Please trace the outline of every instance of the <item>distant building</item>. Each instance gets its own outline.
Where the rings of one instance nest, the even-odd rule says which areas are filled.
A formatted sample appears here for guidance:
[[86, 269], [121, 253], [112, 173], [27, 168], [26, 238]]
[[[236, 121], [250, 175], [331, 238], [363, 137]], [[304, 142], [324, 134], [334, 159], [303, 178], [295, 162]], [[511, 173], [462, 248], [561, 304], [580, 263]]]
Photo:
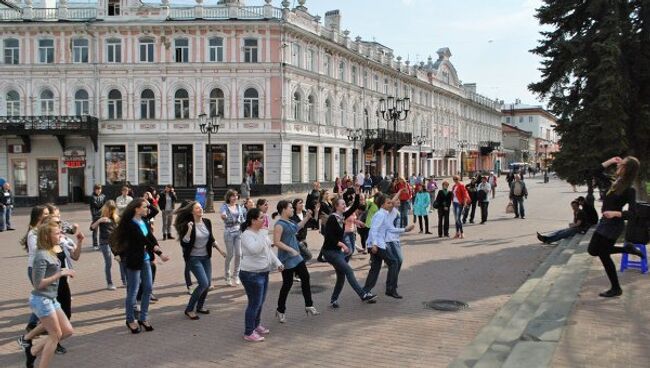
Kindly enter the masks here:
[[534, 153], [534, 149], [531, 151], [531, 143], [534, 143], [534, 139], [531, 139], [532, 133], [504, 123], [502, 126], [502, 132], [503, 136], [502, 141], [502, 151], [504, 155], [503, 162], [503, 170], [505, 170], [513, 163], [529, 163], [532, 156], [530, 152]]

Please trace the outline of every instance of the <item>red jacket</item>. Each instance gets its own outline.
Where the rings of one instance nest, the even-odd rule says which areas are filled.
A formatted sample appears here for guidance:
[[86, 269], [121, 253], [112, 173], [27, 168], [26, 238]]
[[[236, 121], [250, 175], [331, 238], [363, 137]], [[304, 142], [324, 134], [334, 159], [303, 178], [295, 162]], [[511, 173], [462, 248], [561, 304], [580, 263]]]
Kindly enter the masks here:
[[454, 197], [458, 199], [458, 202], [462, 205], [466, 205], [472, 202], [471, 201], [471, 200], [468, 192], [464, 184], [460, 182], [457, 182], [452, 189], [453, 194], [454, 192]]
[[398, 182], [395, 188], [396, 192], [404, 188], [405, 190], [401, 192], [399, 198], [402, 202], [410, 200], [412, 196], [412, 191], [409, 184], [406, 183], [402, 181]]

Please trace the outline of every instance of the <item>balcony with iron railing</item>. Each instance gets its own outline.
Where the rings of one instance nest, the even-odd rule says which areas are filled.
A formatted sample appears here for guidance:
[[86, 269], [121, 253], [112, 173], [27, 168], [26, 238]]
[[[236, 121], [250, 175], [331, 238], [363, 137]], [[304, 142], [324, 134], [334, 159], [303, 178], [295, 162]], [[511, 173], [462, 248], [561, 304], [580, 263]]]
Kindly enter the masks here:
[[65, 149], [65, 136], [86, 136], [90, 138], [93, 143], [95, 150], [97, 150], [98, 136], [98, 118], [86, 115], [78, 116], [0, 116], [0, 136], [16, 136], [20, 137], [28, 148], [32, 146], [30, 137], [34, 135], [52, 135], [56, 137], [61, 145], [62, 149]]
[[378, 149], [382, 147], [386, 150], [394, 149], [398, 150], [405, 146], [410, 146], [412, 142], [412, 133], [407, 132], [395, 131], [381, 128], [379, 129], [372, 129], [367, 131], [366, 136], [368, 137], [365, 142], [364, 149]]

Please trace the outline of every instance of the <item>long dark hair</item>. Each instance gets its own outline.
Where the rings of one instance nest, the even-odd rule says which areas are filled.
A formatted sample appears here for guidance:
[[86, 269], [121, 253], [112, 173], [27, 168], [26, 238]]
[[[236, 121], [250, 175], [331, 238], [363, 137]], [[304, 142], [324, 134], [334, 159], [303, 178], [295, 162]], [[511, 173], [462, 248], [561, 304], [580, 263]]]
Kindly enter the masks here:
[[622, 195], [629, 187], [631, 187], [638, 174], [640, 166], [640, 162], [636, 157], [632, 156], [626, 156], [623, 161], [625, 168], [623, 174], [619, 177], [617, 177], [615, 181], [610, 188], [610, 192], [614, 192], [618, 195]]
[[303, 200], [299, 198], [297, 198], [292, 201], [292, 206], [294, 210], [294, 214], [296, 214], [297, 209], [297, 205], [302, 202], [303, 202]]
[[143, 198], [139, 197], [129, 203], [123, 212], [118, 225], [110, 236], [109, 243], [114, 251], [117, 250], [124, 250], [127, 238], [134, 235], [129, 233], [129, 227], [135, 215], [135, 210], [147, 201]]
[[266, 203], [269, 202], [264, 198], [259, 198], [256, 203], [256, 208], [258, 208], [262, 206]]
[[283, 211], [287, 208], [293, 204], [287, 200], [280, 200], [277, 205], [276, 208], [277, 212], [275, 212], [272, 214], [272, 218], [274, 219], [279, 215], [281, 215], [282, 211]]
[[19, 240], [19, 244], [27, 251], [28, 250], [27, 243], [27, 237], [30, 231], [34, 229], [39, 225], [42, 215], [44, 211], [47, 207], [43, 205], [37, 205], [32, 208], [30, 215], [30, 220], [28, 229], [24, 236]]
[[249, 210], [248, 210], [245, 221], [244, 223], [240, 225], [240, 229], [242, 232], [252, 225], [252, 221], [256, 219], [260, 216], [262, 212], [259, 208], [253, 208]]
[[174, 223], [174, 227], [177, 232], [179, 241], [184, 236], [188, 229], [188, 222], [194, 221], [193, 212], [193, 207], [199, 202], [195, 201], [190, 201], [175, 211], [176, 217]]

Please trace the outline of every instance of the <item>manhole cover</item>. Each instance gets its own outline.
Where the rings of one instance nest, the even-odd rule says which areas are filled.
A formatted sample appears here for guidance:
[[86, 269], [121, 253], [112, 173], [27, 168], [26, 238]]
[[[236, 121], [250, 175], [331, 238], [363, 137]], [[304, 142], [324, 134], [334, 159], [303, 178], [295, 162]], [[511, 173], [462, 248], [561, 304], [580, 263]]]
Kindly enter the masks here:
[[[312, 294], [316, 294], [324, 292], [324, 291], [328, 289], [324, 286], [322, 285], [317, 285], [311, 284], [310, 286], [311, 292]], [[301, 286], [299, 282], [294, 282], [294, 284], [291, 291], [292, 294], [302, 294]]]
[[432, 300], [424, 303], [426, 308], [442, 311], [458, 311], [469, 308], [468, 304], [460, 301], [450, 300]]

